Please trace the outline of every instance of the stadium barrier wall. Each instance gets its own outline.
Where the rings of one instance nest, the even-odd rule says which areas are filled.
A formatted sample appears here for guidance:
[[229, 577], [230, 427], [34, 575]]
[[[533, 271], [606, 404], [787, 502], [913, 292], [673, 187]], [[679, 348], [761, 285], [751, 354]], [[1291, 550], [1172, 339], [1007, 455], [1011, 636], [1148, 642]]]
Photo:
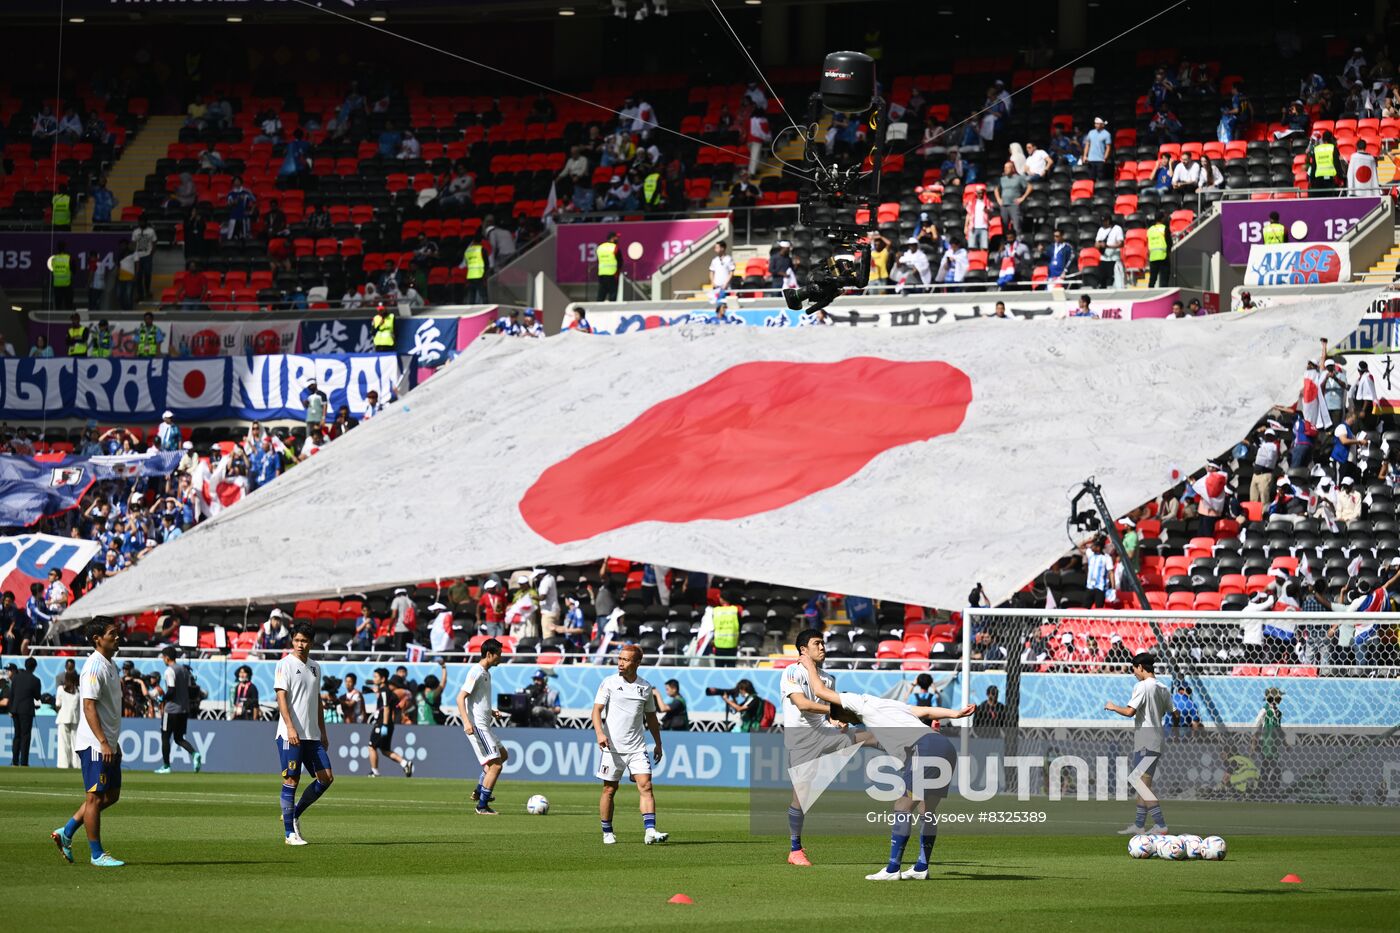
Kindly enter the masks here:
[[[501, 728], [496, 733], [511, 757], [503, 770], [507, 778], [537, 781], [594, 782], [599, 752], [591, 730]], [[657, 779], [671, 785], [741, 787], [749, 785], [751, 747], [748, 734], [669, 732], [664, 737], [665, 755], [654, 771]], [[279, 772], [274, 721], [194, 720], [188, 725], [187, 738], [203, 756], [206, 771], [267, 774], [270, 780]], [[413, 725], [396, 728], [392, 747], [415, 765], [415, 776], [475, 779], [481, 770], [459, 726]], [[160, 719], [123, 719], [120, 741], [124, 769], [150, 771], [162, 765]], [[339, 775], [368, 775], [368, 753], [371, 728], [368, 724], [328, 724], [329, 752], [333, 769]], [[57, 720], [52, 716], [36, 719], [31, 741], [31, 766], [54, 767], [57, 749]], [[0, 761], [9, 762], [14, 729], [8, 716], [0, 726]], [[177, 747], [172, 750], [172, 765], [179, 771], [191, 767], [190, 755]], [[399, 769], [387, 761], [384, 774], [395, 775]], [[81, 779], [74, 771], [74, 792]]]
[[[1247, 725], [1256, 720], [1266, 687], [1282, 686], [1287, 696], [1287, 725], [1294, 726], [1369, 728], [1390, 728], [1400, 722], [1400, 692], [1394, 679], [1355, 677], [1284, 677], [1219, 675], [1203, 678], [1226, 724]], [[1122, 725], [1125, 720], [1103, 710], [1104, 700], [1126, 701], [1134, 681], [1129, 673], [1025, 673], [1022, 678], [1020, 697], [1022, 726], [1086, 725]], [[731, 688], [742, 677], [752, 681], [759, 696], [778, 704], [780, 669], [647, 667], [639, 674], [659, 689], [667, 679], [676, 679], [692, 713], [724, 713], [721, 697], [705, 695], [705, 688]], [[189, 662], [198, 680], [212, 701], [221, 702], [228, 697], [239, 666], [249, 665], [263, 704], [273, 703], [273, 661], [209, 659]], [[600, 682], [615, 671], [614, 666], [568, 665], [553, 668], [550, 686], [558, 691], [564, 710], [589, 710]], [[902, 698], [916, 672], [835, 670], [839, 690]], [[342, 679], [346, 673], [355, 673], [363, 690], [375, 668], [405, 666], [411, 679], [421, 682], [428, 674], [440, 675], [440, 667], [430, 663], [321, 661], [323, 674]], [[496, 693], [522, 692], [530, 683], [537, 665], [501, 664], [491, 671]], [[974, 702], [981, 702], [988, 686], [996, 686], [1006, 698], [1006, 676], [1004, 670], [972, 671], [966, 695]], [[960, 678], [952, 672], [931, 671], [944, 706], [964, 703]], [[452, 706], [465, 676], [466, 664], [448, 665], [443, 704]], [[37, 674], [47, 692], [64, 665], [61, 657], [41, 657]], [[158, 658], [133, 659], [144, 673], [161, 670]]]

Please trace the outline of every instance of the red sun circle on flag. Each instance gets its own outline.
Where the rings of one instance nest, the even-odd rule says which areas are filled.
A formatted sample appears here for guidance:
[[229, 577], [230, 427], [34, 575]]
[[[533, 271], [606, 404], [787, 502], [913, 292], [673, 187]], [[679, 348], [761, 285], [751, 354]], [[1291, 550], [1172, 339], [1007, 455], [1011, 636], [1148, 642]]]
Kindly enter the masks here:
[[189, 351], [192, 356], [199, 357], [209, 357], [218, 356], [220, 352], [220, 338], [219, 333], [211, 329], [202, 329], [189, 338]]
[[182, 381], [182, 386], [185, 394], [188, 398], [195, 399], [199, 398], [204, 394], [207, 384], [206, 376], [201, 369], [192, 367], [185, 374]]
[[733, 366], [701, 385], [651, 406], [626, 426], [546, 468], [519, 501], [521, 516], [536, 533], [558, 545], [646, 521], [681, 523], [702, 520], [734, 520], [784, 507], [851, 478], [883, 451], [958, 431], [973, 397], [971, 377], [953, 365], [936, 361], [895, 361], [860, 356], [832, 363], [751, 362]]
[[1362, 164], [1355, 169], [1355, 179], [1358, 184], [1367, 184], [1371, 182], [1374, 174], [1370, 165]]

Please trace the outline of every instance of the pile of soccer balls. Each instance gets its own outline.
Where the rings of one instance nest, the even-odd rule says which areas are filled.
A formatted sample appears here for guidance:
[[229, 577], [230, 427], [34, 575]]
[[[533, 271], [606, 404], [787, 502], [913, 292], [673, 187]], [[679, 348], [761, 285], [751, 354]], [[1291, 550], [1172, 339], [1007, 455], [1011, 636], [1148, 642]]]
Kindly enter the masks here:
[[1181, 835], [1139, 834], [1131, 837], [1128, 846], [1129, 855], [1135, 859], [1149, 859], [1154, 857], [1166, 860], [1188, 860], [1197, 859], [1219, 861], [1226, 857], [1227, 847], [1225, 840], [1218, 836], [1203, 837], [1187, 834]]

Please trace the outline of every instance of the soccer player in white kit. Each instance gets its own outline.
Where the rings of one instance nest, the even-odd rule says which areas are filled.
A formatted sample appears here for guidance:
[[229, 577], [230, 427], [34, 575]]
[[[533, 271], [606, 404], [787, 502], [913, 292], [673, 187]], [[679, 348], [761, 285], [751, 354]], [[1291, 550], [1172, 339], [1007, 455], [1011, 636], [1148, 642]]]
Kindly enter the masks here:
[[[595, 696], [592, 717], [598, 744], [602, 752], [596, 775], [604, 782], [599, 805], [603, 843], [609, 845], [616, 843], [612, 820], [616, 793], [623, 773], [629, 773], [639, 790], [641, 812], [645, 829], [644, 842], [648, 845], [667, 841], [669, 834], [656, 830], [655, 804], [651, 776], [652, 766], [661, 760], [663, 753], [660, 726], [656, 714], [655, 691], [651, 684], [636, 675], [644, 654], [637, 645], [624, 645], [618, 654], [618, 673], [605, 678]], [[643, 726], [653, 737], [654, 750], [649, 756], [645, 746]]]
[[[799, 658], [813, 661], [810, 669], [802, 663], [790, 665], [784, 670], [781, 682], [784, 740], [790, 765], [800, 766], [852, 744], [855, 740], [830, 720], [830, 706], [818, 699], [812, 688], [812, 683], [818, 682], [830, 690], [835, 686], [835, 677], [819, 668], [825, 657], [825, 645], [822, 633], [813, 628], [799, 632], [796, 642]], [[801, 841], [804, 811], [795, 786], [788, 814], [790, 833], [789, 864], [807, 867], [812, 866]]]
[[79, 693], [82, 713], [76, 734], [75, 749], [80, 762], [86, 796], [84, 802], [64, 826], [54, 830], [51, 836], [65, 859], [72, 863], [72, 837], [80, 826], [85, 828], [90, 847], [91, 863], [97, 867], [122, 867], [124, 863], [106, 852], [100, 840], [101, 812], [119, 801], [121, 786], [121, 757], [119, 739], [122, 713], [120, 675], [112, 660], [121, 642], [120, 627], [115, 621], [98, 619], [87, 624], [83, 632], [94, 650], [81, 671]]
[[[861, 723], [868, 729], [859, 739], [863, 744], [880, 746], [886, 753], [904, 761], [904, 794], [894, 802], [890, 858], [885, 868], [866, 876], [867, 880], [927, 880], [929, 859], [936, 839], [937, 823], [931, 816], [947, 792], [947, 783], [929, 792], [913, 782], [914, 759], [942, 758], [948, 764], [944, 777], [950, 782], [957, 755], [947, 738], [928, 728], [936, 720], [964, 718], [976, 712], [972, 703], [959, 710], [934, 706], [914, 707], [903, 702], [867, 694], [839, 693], [821, 681], [813, 658], [807, 655], [800, 664], [807, 669], [815, 696], [829, 705], [833, 717], [849, 723]], [[916, 804], [920, 807], [919, 819], [921, 827], [920, 853], [913, 869], [901, 871], [901, 862], [915, 822], [913, 811]]]
[[[1135, 769], [1144, 764], [1141, 781], [1150, 793], [1156, 767], [1162, 754], [1164, 734], [1163, 721], [1173, 708], [1170, 688], [1155, 679], [1155, 654], [1142, 652], [1134, 656], [1132, 672], [1137, 681], [1127, 706], [1121, 706], [1111, 701], [1106, 702], [1105, 710], [1134, 719], [1134, 749], [1131, 765]], [[1154, 796], [1138, 798], [1134, 823], [1119, 831], [1119, 835], [1152, 834], [1167, 834], [1168, 830], [1159, 802]], [[1149, 814], [1155, 824], [1150, 831], [1144, 828]]]
[[[309, 624], [302, 623], [294, 628], [291, 640], [292, 650], [277, 663], [274, 675], [274, 686], [279, 714], [276, 738], [282, 777], [281, 804], [286, 844], [292, 846], [308, 845], [300, 833], [299, 818], [333, 783], [324, 712], [321, 703], [321, 670], [318, 663], [309, 659], [313, 631]], [[315, 774], [315, 779], [297, 801], [296, 792], [303, 768]]]
[[457, 700], [457, 708], [464, 732], [482, 768], [482, 773], [473, 796], [476, 801], [475, 812], [479, 815], [496, 815], [497, 811], [490, 806], [494, 787], [508, 758], [508, 753], [495, 737], [490, 669], [500, 663], [503, 655], [503, 644], [495, 638], [490, 638], [481, 644], [479, 660], [470, 667]]

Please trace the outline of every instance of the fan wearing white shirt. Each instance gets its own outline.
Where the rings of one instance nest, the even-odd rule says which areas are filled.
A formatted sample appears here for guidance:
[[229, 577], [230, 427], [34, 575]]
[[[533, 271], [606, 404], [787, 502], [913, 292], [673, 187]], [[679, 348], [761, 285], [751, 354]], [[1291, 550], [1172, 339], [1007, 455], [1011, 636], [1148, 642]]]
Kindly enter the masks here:
[[716, 301], [721, 301], [728, 289], [736, 269], [735, 260], [728, 254], [726, 243], [722, 241], [715, 244], [714, 251], [715, 255], [709, 266], [711, 285], [715, 292]]
[[[274, 674], [274, 687], [279, 715], [276, 741], [282, 772], [281, 803], [286, 844], [292, 846], [308, 845], [300, 833], [299, 818], [333, 783], [324, 712], [321, 703], [321, 670], [318, 663], [308, 658], [312, 643], [312, 627], [304, 622], [294, 627], [291, 641], [292, 651], [277, 663]], [[315, 779], [297, 801], [296, 793], [303, 767], [315, 774]]]
[[1182, 191], [1194, 191], [1200, 182], [1200, 168], [1194, 161], [1193, 155], [1186, 151], [1172, 173], [1172, 189]]
[[[1150, 794], [1153, 777], [1163, 749], [1163, 720], [1173, 709], [1169, 688], [1154, 678], [1155, 654], [1143, 652], [1134, 656], [1132, 672], [1137, 681], [1127, 706], [1121, 706], [1110, 701], [1105, 703], [1105, 710], [1134, 719], [1134, 749], [1132, 763], [1134, 770], [1142, 768], [1141, 781]], [[1156, 795], [1148, 797], [1140, 796], [1137, 805], [1135, 823], [1118, 832], [1122, 834], [1143, 834], [1147, 815], [1151, 815], [1155, 824], [1149, 833], [1166, 834], [1168, 830]]]
[[[971, 703], [959, 710], [934, 706], [916, 707], [902, 702], [868, 694], [839, 693], [820, 679], [815, 659], [809, 653], [799, 662], [806, 670], [815, 698], [830, 705], [832, 718], [849, 723], [862, 723], [867, 730], [860, 739], [862, 744], [878, 746], [902, 763], [904, 794], [895, 802], [890, 857], [885, 868], [866, 876], [866, 880], [927, 880], [930, 854], [936, 841], [937, 823], [930, 815], [936, 811], [951, 784], [957, 754], [949, 739], [928, 728], [934, 721], [972, 716], [976, 708]], [[911, 870], [902, 870], [902, 861], [915, 821], [921, 826], [920, 854]], [[926, 786], [923, 773], [935, 758], [944, 764], [931, 779], [933, 786]], [[912, 780], [915, 768], [921, 770], [920, 783]], [[920, 807], [917, 820], [913, 812], [916, 804]]]
[[477, 815], [496, 815], [497, 811], [490, 807], [494, 787], [508, 758], [508, 752], [495, 737], [490, 670], [502, 661], [503, 651], [502, 643], [493, 637], [481, 644], [479, 660], [470, 667], [457, 701], [457, 708], [464, 732], [482, 768], [482, 774], [473, 795]]
[[121, 867], [124, 863], [106, 852], [100, 840], [101, 812], [119, 801], [122, 780], [120, 742], [122, 699], [120, 674], [112, 660], [121, 643], [120, 625], [113, 621], [94, 620], [86, 624], [84, 635], [94, 650], [85, 663], [80, 675], [79, 690], [81, 714], [76, 735], [75, 750], [79, 759], [86, 796], [83, 803], [65, 825], [53, 831], [51, 836], [66, 861], [72, 862], [72, 837], [80, 826], [85, 828], [89, 843], [92, 864], [96, 867]]
[[[598, 745], [602, 753], [596, 775], [604, 782], [599, 804], [600, 820], [604, 845], [616, 844], [613, 821], [615, 795], [623, 773], [628, 773], [637, 785], [640, 797], [640, 807], [645, 829], [644, 842], [649, 845], [666, 841], [670, 834], [656, 830], [655, 803], [651, 775], [653, 764], [660, 762], [663, 752], [659, 721], [656, 715], [655, 691], [647, 681], [636, 675], [644, 654], [637, 645], [626, 645], [618, 652], [618, 673], [604, 679], [595, 696], [592, 718]], [[651, 756], [646, 752], [643, 726], [652, 735], [654, 746]]]
[[1122, 227], [1115, 220], [1113, 214], [1105, 214], [1101, 220], [1101, 226], [1095, 234], [1095, 245], [1100, 251], [1103, 260], [1113, 262], [1113, 288], [1118, 289], [1124, 288], [1124, 269], [1121, 259], [1121, 249], [1125, 241], [1125, 234]]

